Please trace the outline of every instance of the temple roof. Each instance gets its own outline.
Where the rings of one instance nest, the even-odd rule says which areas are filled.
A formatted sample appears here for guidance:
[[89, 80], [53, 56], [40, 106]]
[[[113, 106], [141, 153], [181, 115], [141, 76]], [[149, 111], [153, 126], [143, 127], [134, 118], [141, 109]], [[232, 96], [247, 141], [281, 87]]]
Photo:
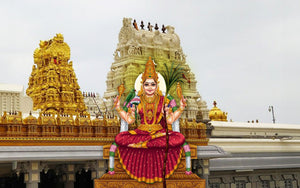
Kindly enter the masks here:
[[8, 84], [0, 83], [0, 91], [13, 92], [23, 92], [24, 88], [22, 85], [12, 84]]
[[[124, 18], [123, 21], [123, 26], [119, 34], [119, 41], [118, 48], [124, 47], [125, 46], [132, 45], [138, 47], [142, 46], [153, 47], [157, 47], [169, 49], [169, 48], [176, 49], [176, 50], [181, 49], [179, 36], [175, 33], [175, 29], [173, 26], [167, 25], [165, 28], [163, 25], [163, 31], [161, 31], [162, 29], [162, 25], [160, 30], [158, 26], [157, 27], [157, 28], [152, 25], [149, 23], [152, 26], [149, 28], [143, 28], [139, 27], [136, 23], [136, 26], [132, 26], [132, 19], [130, 18]], [[135, 19], [133, 24], [135, 25]]]

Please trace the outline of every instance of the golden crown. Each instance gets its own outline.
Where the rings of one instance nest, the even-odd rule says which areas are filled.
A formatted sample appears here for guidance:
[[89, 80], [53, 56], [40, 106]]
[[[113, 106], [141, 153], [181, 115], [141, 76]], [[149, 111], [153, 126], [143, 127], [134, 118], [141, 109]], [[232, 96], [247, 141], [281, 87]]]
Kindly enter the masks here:
[[151, 58], [151, 56], [149, 56], [149, 60], [147, 62], [145, 66], [145, 70], [142, 76], [142, 80], [143, 82], [147, 79], [153, 79], [157, 82], [158, 80], [158, 76], [155, 70], [155, 65]]

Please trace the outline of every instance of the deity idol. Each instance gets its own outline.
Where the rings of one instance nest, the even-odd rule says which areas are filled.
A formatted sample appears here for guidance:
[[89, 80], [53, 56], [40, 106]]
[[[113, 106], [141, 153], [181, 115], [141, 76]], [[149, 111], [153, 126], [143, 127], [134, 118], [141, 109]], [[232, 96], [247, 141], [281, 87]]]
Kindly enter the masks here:
[[[172, 130], [172, 125], [181, 115], [186, 105], [186, 100], [182, 95], [180, 101], [180, 106], [178, 109], [174, 99], [171, 100], [164, 96], [162, 94], [158, 86], [159, 82], [154, 63], [150, 57], [145, 67], [145, 70], [142, 76], [141, 89], [137, 95], [123, 108], [120, 105], [120, 98], [119, 96], [115, 99], [116, 109], [122, 119], [123, 122], [130, 124], [134, 123], [136, 118], [136, 114], [140, 115], [141, 122], [137, 129], [128, 131], [124, 131], [118, 134], [115, 139], [115, 143], [111, 147], [110, 152], [111, 153], [109, 174], [114, 174], [113, 164], [112, 162], [114, 154], [117, 148], [119, 149], [119, 157], [123, 168], [130, 177], [140, 182], [152, 183], [157, 182], [162, 182], [165, 173], [165, 178], [169, 178], [176, 169], [180, 161], [183, 150], [186, 152], [186, 157], [190, 156], [190, 149], [185, 140], [184, 136], [180, 133]], [[187, 169], [186, 174], [191, 174], [190, 161], [187, 164]], [[168, 148], [166, 152], [167, 141], [166, 140], [166, 132], [168, 132]], [[168, 158], [165, 160], [165, 155]]]

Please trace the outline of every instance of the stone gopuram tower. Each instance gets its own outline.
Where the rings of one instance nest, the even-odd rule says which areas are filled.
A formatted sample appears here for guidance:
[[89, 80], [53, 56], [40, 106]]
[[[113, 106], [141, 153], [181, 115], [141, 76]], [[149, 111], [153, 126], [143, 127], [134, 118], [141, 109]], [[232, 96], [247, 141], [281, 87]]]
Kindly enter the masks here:
[[42, 112], [65, 113], [71, 114], [82, 113], [86, 111], [86, 106], [83, 100], [83, 96], [80, 90], [74, 70], [72, 65], [72, 61], [69, 62], [70, 56], [70, 47], [64, 41], [63, 34], [57, 34], [53, 39], [46, 41], [40, 41], [39, 47], [34, 52], [34, 63], [31, 75], [29, 79], [28, 88], [25, 93], [32, 98], [34, 110], [41, 109]]
[[[107, 73], [107, 89], [104, 95], [104, 99], [106, 99], [106, 105], [108, 109], [111, 109], [113, 104], [113, 99], [118, 95], [117, 88], [121, 83], [124, 83], [126, 89], [124, 98], [134, 86], [135, 81], [139, 74], [143, 72], [145, 68], [145, 64], [150, 56], [154, 59], [156, 66], [156, 71], [159, 72], [165, 69], [164, 64], [165, 62], [170, 69], [172, 63], [174, 63], [174, 67], [179, 64], [185, 71], [185, 76], [188, 81], [182, 85], [183, 94], [187, 99], [188, 107], [182, 115], [182, 117], [191, 120], [195, 119], [198, 121], [208, 121], [208, 110], [205, 100], [204, 102], [196, 88], [196, 82], [195, 77], [186, 61], [185, 55], [182, 50], [179, 37], [175, 32], [173, 26], [162, 26], [161, 31], [157, 25], [153, 26], [149, 22], [147, 26], [142, 22], [139, 28], [135, 20], [132, 22], [132, 18], [124, 18], [122, 27], [119, 34], [119, 42], [114, 53], [114, 61], [111, 66], [111, 70]], [[176, 87], [173, 87], [170, 92], [177, 102], [179, 101], [175, 91]]]

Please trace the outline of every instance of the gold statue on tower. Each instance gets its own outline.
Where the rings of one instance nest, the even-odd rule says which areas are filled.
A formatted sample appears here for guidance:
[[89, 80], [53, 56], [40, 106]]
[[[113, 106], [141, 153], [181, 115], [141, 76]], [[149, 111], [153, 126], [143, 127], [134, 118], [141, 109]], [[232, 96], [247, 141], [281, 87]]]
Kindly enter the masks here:
[[47, 41], [40, 41], [39, 47], [34, 52], [34, 63], [28, 85], [28, 88], [25, 93], [32, 98], [34, 110], [41, 109], [42, 112], [51, 113], [63, 113], [74, 114], [86, 112], [86, 106], [83, 100], [83, 96], [80, 90], [74, 70], [72, 65], [72, 61], [69, 62], [70, 56], [70, 47], [64, 41], [63, 34], [57, 34], [54, 38]]

